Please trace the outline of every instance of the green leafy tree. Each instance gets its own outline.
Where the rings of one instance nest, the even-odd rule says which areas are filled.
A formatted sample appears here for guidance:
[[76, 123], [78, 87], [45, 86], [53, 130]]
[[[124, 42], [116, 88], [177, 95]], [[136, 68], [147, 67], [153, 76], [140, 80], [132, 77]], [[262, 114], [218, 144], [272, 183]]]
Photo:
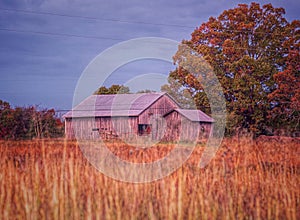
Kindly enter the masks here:
[[161, 87], [161, 91], [168, 93], [171, 97], [175, 99], [175, 101], [179, 104], [181, 108], [190, 109], [195, 109], [196, 107], [196, 105], [194, 101], [194, 98], [192, 97], [190, 89], [187, 88], [182, 86], [179, 82], [175, 80], [171, 77], [169, 77], [168, 80], [168, 84], [164, 85]]
[[[274, 75], [286, 69], [289, 51], [284, 45], [295, 31], [296, 27], [292, 25], [284, 18], [285, 12], [283, 8], [275, 8], [270, 4], [262, 6], [256, 3], [251, 3], [250, 5], [240, 4], [234, 9], [225, 10], [221, 15], [216, 18], [212, 17], [193, 32], [190, 40], [184, 40], [182, 43], [193, 49], [193, 52], [204, 58], [206, 62], [210, 65], [222, 85], [227, 107], [229, 123], [226, 130], [228, 134], [234, 133], [239, 128], [243, 128], [257, 135], [265, 132], [266, 128], [272, 125], [272, 121], [268, 119], [269, 113], [272, 109], [268, 96], [271, 93], [276, 89], [276, 84], [274, 80]], [[171, 87], [176, 83], [180, 84], [184, 89], [187, 89], [195, 100], [197, 107], [206, 109], [210, 106], [201, 83], [192, 73], [183, 68], [179, 65], [174, 71], [170, 73], [170, 77], [175, 80], [167, 86]], [[179, 50], [174, 57], [174, 62], [178, 64], [183, 60], [187, 59], [188, 55]]]
[[130, 91], [129, 87], [121, 85], [112, 85], [112, 86], [108, 88], [104, 86], [102, 86], [94, 93], [95, 95], [108, 94], [126, 94], [130, 93]]

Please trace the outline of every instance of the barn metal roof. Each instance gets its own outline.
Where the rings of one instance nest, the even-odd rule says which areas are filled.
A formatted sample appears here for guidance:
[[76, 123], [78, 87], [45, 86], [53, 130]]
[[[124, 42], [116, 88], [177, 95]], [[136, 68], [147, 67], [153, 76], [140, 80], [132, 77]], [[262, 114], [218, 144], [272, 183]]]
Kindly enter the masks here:
[[78, 105], [70, 111], [66, 113], [63, 117], [65, 118], [84, 117], [101, 117], [124, 116], [137, 116], [140, 114], [152, 104], [161, 97], [167, 93], [138, 93], [136, 94], [122, 94], [100, 95], [94, 95], [90, 96], [84, 100]]
[[170, 114], [171, 112], [176, 111], [191, 121], [202, 122], [214, 122], [213, 118], [210, 117], [206, 114], [200, 110], [182, 109], [174, 109], [174, 110], [167, 114]]

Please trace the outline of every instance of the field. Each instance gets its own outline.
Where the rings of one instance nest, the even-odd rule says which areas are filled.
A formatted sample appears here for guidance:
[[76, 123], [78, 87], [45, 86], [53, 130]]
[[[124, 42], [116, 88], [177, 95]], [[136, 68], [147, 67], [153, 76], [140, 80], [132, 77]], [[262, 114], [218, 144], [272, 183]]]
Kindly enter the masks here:
[[[5, 141], [0, 141], [0, 219], [296, 219], [300, 219], [300, 139], [280, 138], [261, 138], [254, 141], [245, 138], [240, 140], [232, 139], [225, 139], [215, 158], [203, 170], [197, 167], [204, 146], [199, 145], [187, 162], [173, 174], [155, 182], [140, 184], [126, 183], [114, 180], [98, 172], [85, 158], [76, 143], [63, 140]], [[129, 156], [130, 149], [118, 143], [112, 143], [110, 147], [116, 155], [125, 159], [135, 158], [139, 162], [152, 160], [151, 155], [161, 156], [173, 148], [169, 145], [163, 144], [151, 151], [139, 150], [136, 154]]]

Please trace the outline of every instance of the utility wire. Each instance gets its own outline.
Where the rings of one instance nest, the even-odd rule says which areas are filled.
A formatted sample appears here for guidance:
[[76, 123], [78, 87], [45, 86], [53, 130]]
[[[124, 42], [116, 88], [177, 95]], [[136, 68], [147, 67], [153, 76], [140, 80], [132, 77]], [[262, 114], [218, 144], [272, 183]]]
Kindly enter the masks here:
[[[103, 21], [110, 22], [128, 23], [131, 24], [140, 24], [158, 26], [181, 27], [179, 28], [197, 28], [199, 27], [192, 26], [175, 24], [163, 23], [157, 23], [138, 21], [133, 21], [117, 19], [103, 18], [85, 16], [73, 15], [63, 14], [59, 13], [49, 12], [34, 11], [30, 10], [18, 9], [0, 8], [0, 10], [5, 11], [9, 11], [21, 13], [32, 14], [43, 15], [56, 16], [74, 18]], [[251, 30], [243, 29], [245, 30], [228, 29], [224, 28], [220, 28], [212, 31], [219, 34], [219, 31], [233, 32], [238, 33], [249, 33], [262, 34], [266, 35], [267, 34], [271, 34], [275, 35], [282, 36], [282, 33], [267, 32], [257, 31], [255, 29]]]
[[117, 22], [121, 23], [138, 24], [148, 25], [161, 26], [168, 26], [172, 27], [189, 28], [195, 28], [195, 27], [183, 25], [176, 24], [158, 23], [147, 22], [139, 21], [133, 21], [117, 19], [104, 18], [92, 17], [87, 16], [71, 15], [56, 13], [49, 12], [31, 11], [28, 10], [16, 9], [0, 8], [0, 10], [5, 11], [10, 11], [29, 14], [45, 15], [56, 16], [73, 18], [77, 18], [91, 20], [103, 21], [110, 22]]
[[[72, 37], [90, 39], [94, 39], [109, 40], [120, 41], [124, 41], [127, 39], [115, 38], [106, 37], [92, 36], [80, 35], [70, 34], [58, 33], [39, 31], [25, 30], [21, 30], [5, 28], [0, 28], [0, 31], [4, 31], [21, 33], [32, 34], [46, 35], [51, 36], [68, 37]], [[236, 47], [227, 47], [225, 48], [230, 49], [247, 50], [259, 52], [264, 52], [262, 51], [254, 48]], [[274, 50], [268, 49], [265, 50], [267, 51], [280, 53], [282, 52], [283, 54], [283, 51]], [[160, 42], [152, 42], [155, 43], [160, 44]], [[218, 49], [217, 47], [214, 48]], [[212, 48], [211, 46], [210, 48]], [[221, 48], [223, 48], [222, 46]]]
[[91, 36], [81, 35], [56, 33], [40, 31], [25, 30], [21, 30], [5, 28], [0, 28], [0, 31], [16, 32], [23, 33], [32, 34], [47, 35], [54, 36], [69, 37], [84, 38], [89, 39], [93, 39], [110, 40], [119, 41], [123, 41], [126, 39], [114, 38], [105, 37]]
[[[0, 10], [5, 11], [9, 11], [23, 13], [32, 14], [43, 15], [56, 16], [65, 17], [76, 18], [92, 20], [108, 21], [113, 22], [127, 23], [138, 24], [154, 25], [165, 26], [177, 27], [192, 28], [196, 28], [194, 27], [188, 26], [175, 24], [157, 23], [148, 22], [136, 21], [131, 21], [116, 19], [111, 19], [92, 17], [86, 16], [70, 15], [57, 13], [33, 11], [20, 9], [16, 9], [0, 8]], [[73, 37], [91, 39], [113, 40], [116, 41], [123, 41], [126, 39], [116, 38], [104, 37], [94, 36], [78, 35], [74, 34], [54, 33], [50, 32], [38, 31], [24, 30], [20, 30], [9, 28], [0, 28], [0, 31], [7, 31], [12, 32], [27, 33], [56, 36], [71, 37]], [[212, 32], [219, 33], [219, 31], [229, 32], [240, 33], [247, 33], [264, 34], [264, 35], [268, 34], [272, 34], [280, 36], [282, 35], [281, 33], [263, 32], [252, 30], [238, 30], [222, 28], [215, 30], [209, 32]], [[247, 48], [237, 48], [240, 49], [249, 49]]]

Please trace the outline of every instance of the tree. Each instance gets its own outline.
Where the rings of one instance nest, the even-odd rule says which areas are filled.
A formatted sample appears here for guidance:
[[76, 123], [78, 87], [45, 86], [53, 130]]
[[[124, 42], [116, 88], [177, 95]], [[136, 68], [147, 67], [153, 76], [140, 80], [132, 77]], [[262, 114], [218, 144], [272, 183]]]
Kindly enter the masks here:
[[[267, 121], [269, 113], [272, 109], [268, 96], [276, 87], [273, 75], [286, 69], [289, 50], [284, 45], [291, 36], [296, 27], [290, 24], [283, 16], [285, 12], [283, 8], [274, 8], [270, 3], [261, 7], [256, 3], [250, 3], [252, 5], [240, 4], [234, 9], [225, 10], [221, 15], [216, 18], [211, 17], [208, 21], [204, 23], [193, 32], [190, 40], [185, 40], [181, 43], [193, 49], [193, 53], [197, 54], [205, 59], [205, 60], [211, 67], [221, 83], [225, 97], [230, 124], [227, 128], [227, 133], [233, 133], [237, 127], [244, 128], [255, 134], [260, 134], [264, 132], [267, 127], [272, 125], [272, 121]], [[187, 89], [195, 100], [197, 107], [206, 109], [210, 106], [203, 88], [192, 73], [178, 65], [177, 69], [170, 73], [170, 77], [174, 79], [173, 83], [179, 83], [183, 88]], [[178, 64], [183, 60], [187, 59], [187, 55], [178, 50], [174, 58], [174, 62]]]
[[291, 23], [291, 28], [290, 28], [292, 32], [287, 40], [285, 41], [284, 46], [289, 52], [285, 64], [285, 69], [275, 74], [274, 73], [274, 77], [276, 88], [273, 92], [268, 95], [269, 99], [273, 106], [270, 112], [269, 119], [273, 121], [274, 128], [278, 129], [280, 128], [284, 128], [286, 132], [291, 133], [298, 131], [300, 131], [300, 21], [295, 21]]
[[63, 124], [60, 119], [57, 118], [54, 109], [40, 109], [37, 107], [32, 106], [28, 107], [21, 107], [11, 108], [8, 102], [0, 101], [0, 139], [27, 139], [47, 137], [61, 137], [63, 134]]
[[26, 108], [16, 107], [16, 108], [12, 110], [13, 124], [13, 125], [10, 136], [12, 136], [9, 138], [16, 139], [25, 139], [33, 137], [32, 128], [32, 119], [31, 121], [32, 116], [32, 112], [30, 109]]
[[95, 95], [106, 94], [126, 94], [130, 93], [130, 91], [129, 87], [121, 85], [112, 85], [112, 86], [108, 88], [104, 86], [102, 86], [94, 93]]
[[63, 126], [61, 121], [57, 118], [55, 114], [56, 114], [54, 109], [40, 109], [37, 107], [32, 107], [30, 108], [31, 112], [31, 120], [34, 133], [34, 137], [39, 138], [47, 138], [58, 137], [62, 136], [63, 132]]
[[178, 82], [171, 77], [169, 77], [168, 80], [168, 84], [164, 85], [161, 87], [161, 91], [164, 92], [168, 93], [180, 106], [181, 108], [190, 109], [195, 109], [196, 107], [194, 100], [189, 89], [185, 88]]
[[157, 92], [154, 90], [146, 89], [144, 90], [140, 90], [135, 93], [153, 93]]
[[10, 104], [7, 102], [0, 100], [0, 137], [5, 139], [11, 136], [11, 132], [14, 126], [13, 114], [13, 110], [11, 108]]
[[104, 94], [109, 94], [109, 89], [104, 86], [102, 86], [93, 94], [97, 95]]

